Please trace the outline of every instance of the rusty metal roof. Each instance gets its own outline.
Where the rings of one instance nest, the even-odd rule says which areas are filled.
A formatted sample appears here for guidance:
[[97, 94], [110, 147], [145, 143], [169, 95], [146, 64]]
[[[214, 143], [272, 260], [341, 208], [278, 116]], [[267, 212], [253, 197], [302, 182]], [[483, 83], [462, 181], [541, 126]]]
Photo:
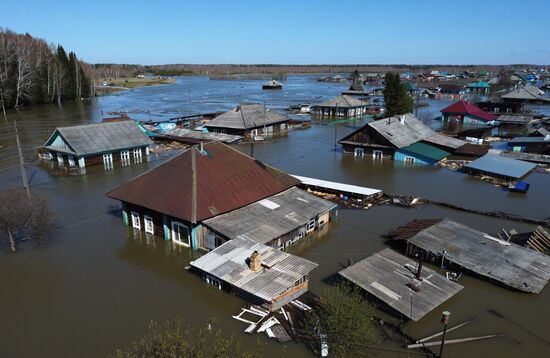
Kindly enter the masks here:
[[111, 191], [107, 195], [111, 198], [137, 205], [190, 222], [198, 222], [241, 207], [281, 192], [298, 184], [298, 180], [283, 172], [262, 163], [228, 146], [218, 142], [204, 145], [203, 153], [195, 145], [176, 157]]

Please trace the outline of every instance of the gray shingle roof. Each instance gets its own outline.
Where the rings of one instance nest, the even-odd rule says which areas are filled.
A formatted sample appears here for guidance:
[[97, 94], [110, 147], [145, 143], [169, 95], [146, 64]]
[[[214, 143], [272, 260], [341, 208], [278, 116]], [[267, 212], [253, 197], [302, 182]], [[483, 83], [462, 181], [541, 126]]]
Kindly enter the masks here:
[[288, 118], [267, 108], [260, 104], [255, 104], [253, 105], [245, 105], [239, 106], [228, 111], [213, 119], [204, 126], [208, 128], [221, 128], [244, 129], [250, 129], [262, 127], [264, 124], [269, 125], [288, 121]]
[[283, 192], [222, 215], [207, 220], [203, 223], [219, 233], [231, 239], [241, 236], [249, 238], [260, 243], [266, 243], [290, 232], [308, 223], [309, 220], [334, 208], [336, 204], [315, 196], [294, 186]]
[[351, 108], [365, 106], [368, 104], [364, 101], [361, 101], [353, 97], [346, 95], [341, 95], [334, 98], [327, 100], [315, 106], [318, 107], [332, 107], [347, 108]]
[[56, 136], [56, 132], [60, 134], [75, 154], [79, 156], [96, 154], [104, 152], [109, 152], [138, 147], [143, 147], [153, 143], [150, 139], [137, 125], [133, 120], [127, 121], [109, 122], [57, 128], [44, 146], [52, 149], [56, 148], [51, 145]]
[[[257, 297], [270, 301], [294, 286], [295, 282], [311, 272], [318, 264], [302, 258], [277, 250], [244, 237], [239, 237], [227, 242], [196, 260], [191, 262], [191, 266], [201, 270]], [[263, 268], [257, 271], [252, 271], [248, 266], [246, 261], [254, 251], [259, 251]]]
[[510, 92], [506, 94], [501, 97], [503, 99], [528, 100], [546, 101], [550, 101], [549, 99], [542, 97], [539, 89], [533, 86], [526, 86]]
[[434, 131], [425, 125], [410, 113], [399, 116], [395, 116], [368, 123], [368, 125], [378, 132], [381, 135], [398, 148], [402, 148], [434, 135]]

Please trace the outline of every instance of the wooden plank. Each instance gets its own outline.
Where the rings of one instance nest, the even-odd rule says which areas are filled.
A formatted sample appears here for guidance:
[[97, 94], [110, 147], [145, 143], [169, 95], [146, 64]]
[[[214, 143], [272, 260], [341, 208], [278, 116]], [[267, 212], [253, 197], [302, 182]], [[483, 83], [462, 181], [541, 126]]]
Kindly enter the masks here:
[[[462, 343], [479, 340], [494, 338], [499, 337], [504, 335], [502, 334], [493, 334], [491, 335], [482, 336], [476, 337], [470, 337], [466, 338], [456, 339], [445, 340], [445, 345], [450, 344]], [[412, 349], [426, 347], [435, 346], [439, 346], [441, 345], [441, 341], [436, 341], [438, 342], [429, 342], [407, 345], [407, 348]]]
[[[447, 332], [449, 332], [453, 331], [470, 323], [478, 319], [476, 318], [462, 323], [458, 325], [448, 329]], [[443, 331], [440, 332], [427, 337], [420, 339], [415, 342], [420, 343], [421, 343], [431, 339], [439, 336], [443, 334]]]

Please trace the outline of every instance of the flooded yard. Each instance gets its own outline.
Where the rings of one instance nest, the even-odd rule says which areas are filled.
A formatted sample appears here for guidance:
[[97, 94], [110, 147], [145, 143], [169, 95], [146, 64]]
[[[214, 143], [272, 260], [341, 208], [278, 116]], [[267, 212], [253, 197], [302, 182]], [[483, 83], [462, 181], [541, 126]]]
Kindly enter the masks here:
[[[278, 344], [264, 336], [244, 334], [245, 325], [231, 318], [246, 302], [209, 286], [198, 276], [185, 271], [185, 266], [200, 254], [157, 238], [153, 240], [124, 226], [121, 217], [109, 212], [109, 205], [117, 204], [105, 196], [106, 192], [165, 161], [169, 156], [152, 156], [149, 162], [104, 172], [103, 168], [87, 168], [87, 175], [55, 175], [49, 165], [36, 162], [35, 147], [42, 144], [56, 126], [100, 122], [103, 112], [128, 111], [133, 118], [169, 118], [183, 115], [227, 110], [238, 103], [259, 103], [281, 108], [294, 104], [319, 102], [337, 95], [349, 85], [318, 83], [310, 76], [290, 76], [282, 91], [261, 91], [261, 81], [227, 81], [196, 77], [179, 78], [173, 85], [142, 88], [84, 102], [64, 104], [62, 108], [42, 106], [9, 113], [9, 124], [0, 124], [0, 149], [14, 146], [12, 123], [17, 120], [27, 159], [31, 189], [49, 195], [56, 211], [55, 228], [50, 237], [40, 242], [22, 242], [16, 254], [11, 254], [4, 246], [0, 252], [0, 272], [4, 279], [0, 291], [0, 357], [59, 356], [98, 357], [124, 347], [145, 333], [148, 321], [181, 318], [187, 323], [199, 326], [216, 317], [214, 328], [221, 328], [228, 334], [235, 333], [245, 346], [255, 345], [258, 339], [267, 345], [265, 356], [306, 356], [310, 354], [302, 344]], [[289, 136], [260, 144], [241, 144], [234, 147], [288, 173], [375, 188], [394, 194], [411, 195], [483, 210], [507, 212], [540, 219], [549, 218], [550, 176], [536, 172], [527, 177], [532, 189], [526, 194], [515, 194], [463, 174], [439, 167], [411, 167], [390, 160], [378, 161], [342, 153], [334, 142], [364, 123], [358, 121], [335, 125], [313, 125], [308, 129], [292, 131]], [[442, 310], [452, 311], [451, 326], [478, 317], [476, 322], [449, 334], [448, 339], [499, 333], [507, 336], [490, 340], [447, 346], [444, 351], [451, 357], [495, 356], [504, 357], [543, 357], [550, 348], [550, 336], [545, 319], [550, 316], [550, 288], [537, 295], [515, 292], [473, 276], [463, 275], [459, 283], [465, 288], [451, 299], [416, 323], [406, 323], [402, 330], [417, 339], [441, 330], [440, 317]], [[381, 235], [414, 219], [447, 217], [493, 235], [502, 229], [532, 230], [535, 226], [427, 205], [415, 209], [390, 206], [378, 206], [368, 210], [340, 209], [338, 219], [323, 230], [308, 237], [289, 251], [320, 264], [310, 277], [310, 289], [317, 294], [350, 259], [356, 262], [389, 246]], [[0, 152], [0, 190], [21, 185], [16, 153], [11, 150]], [[434, 116], [450, 102], [434, 102], [420, 109]], [[400, 357], [408, 354], [379, 351], [379, 356]], [[376, 315], [398, 324], [399, 320], [380, 311]], [[395, 343], [379, 342], [380, 346], [399, 348]]]

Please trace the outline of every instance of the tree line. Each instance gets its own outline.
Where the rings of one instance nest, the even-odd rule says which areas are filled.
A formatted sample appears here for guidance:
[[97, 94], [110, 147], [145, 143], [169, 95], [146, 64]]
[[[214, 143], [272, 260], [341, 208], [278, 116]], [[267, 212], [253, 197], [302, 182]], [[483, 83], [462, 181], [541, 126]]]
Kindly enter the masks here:
[[10, 108], [16, 108], [20, 106], [68, 101], [89, 97], [93, 94], [93, 85], [90, 80], [90, 69], [88, 65], [78, 59], [74, 52], [67, 53], [61, 45], [56, 46], [49, 44], [44, 40], [35, 38], [28, 34], [19, 34], [0, 28], [0, 104], [3, 110]]

